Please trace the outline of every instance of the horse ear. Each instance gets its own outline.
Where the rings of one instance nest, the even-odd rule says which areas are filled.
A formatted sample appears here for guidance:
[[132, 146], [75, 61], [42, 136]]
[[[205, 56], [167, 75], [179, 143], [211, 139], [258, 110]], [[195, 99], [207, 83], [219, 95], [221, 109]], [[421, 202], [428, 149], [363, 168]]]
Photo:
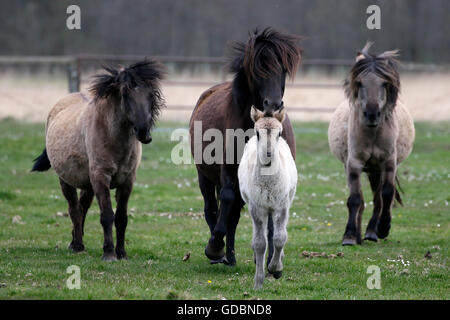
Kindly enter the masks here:
[[281, 123], [284, 121], [286, 115], [286, 111], [285, 108], [281, 108], [283, 109], [277, 111], [274, 113], [274, 117]]
[[255, 123], [261, 118], [264, 116], [264, 113], [257, 109], [253, 106], [252, 105], [251, 112], [251, 118]]
[[398, 56], [399, 56], [399, 51], [397, 48], [396, 50], [386, 51], [377, 56], [379, 58], [387, 58], [385, 59], [389, 58], [394, 57], [394, 58]]
[[371, 46], [372, 46], [374, 42], [369, 41], [368, 40], [362, 50], [358, 52], [355, 59], [356, 61], [357, 62], [367, 57], [369, 57], [369, 50]]
[[359, 51], [358, 53], [357, 51], [357, 54], [355, 58], [356, 63], [357, 62], [365, 58], [366, 57], [362, 54], [363, 53]]

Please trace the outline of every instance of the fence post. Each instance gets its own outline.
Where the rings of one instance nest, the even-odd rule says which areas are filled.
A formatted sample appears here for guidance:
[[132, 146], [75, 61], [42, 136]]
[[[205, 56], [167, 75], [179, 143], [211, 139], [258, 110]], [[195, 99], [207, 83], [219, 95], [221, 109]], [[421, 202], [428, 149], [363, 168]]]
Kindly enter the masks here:
[[80, 68], [79, 59], [75, 58], [73, 61], [68, 64], [68, 70], [67, 68], [68, 74], [68, 79], [69, 91], [70, 93], [75, 92], [79, 92], [80, 90]]

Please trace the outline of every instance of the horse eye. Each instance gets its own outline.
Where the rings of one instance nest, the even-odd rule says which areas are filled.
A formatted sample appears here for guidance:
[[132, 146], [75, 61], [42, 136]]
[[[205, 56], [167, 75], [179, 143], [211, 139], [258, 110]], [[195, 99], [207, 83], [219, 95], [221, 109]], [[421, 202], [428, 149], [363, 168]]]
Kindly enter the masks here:
[[257, 130], [256, 134], [257, 136], [257, 140], [261, 139], [260, 138], [259, 132]]

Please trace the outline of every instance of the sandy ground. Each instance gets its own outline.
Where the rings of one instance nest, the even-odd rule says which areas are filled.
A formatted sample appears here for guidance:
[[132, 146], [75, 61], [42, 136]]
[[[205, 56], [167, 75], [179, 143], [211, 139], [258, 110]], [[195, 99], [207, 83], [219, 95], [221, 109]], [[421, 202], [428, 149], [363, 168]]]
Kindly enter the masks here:
[[[49, 111], [59, 98], [67, 94], [68, 86], [66, 78], [61, 75], [57, 76], [41, 75], [24, 75], [5, 73], [0, 75], [0, 118], [11, 117], [30, 122], [44, 122]], [[450, 73], [432, 73], [428, 74], [402, 74], [402, 91], [401, 98], [406, 104], [416, 121], [435, 121], [450, 120]], [[284, 100], [289, 112], [290, 107], [301, 107], [308, 108], [312, 112], [290, 112], [290, 117], [299, 121], [329, 121], [331, 113], [316, 112], [316, 108], [335, 108], [344, 98], [342, 88], [333, 88], [321, 89], [287, 87]], [[188, 122], [192, 110], [181, 111], [171, 109], [171, 106], [188, 106], [193, 108], [198, 98], [208, 86], [186, 86], [163, 84], [163, 91], [168, 107], [163, 111], [162, 119], [175, 121]], [[326, 76], [310, 74], [296, 79], [296, 83], [323, 83], [342, 84], [343, 75]], [[86, 92], [89, 82], [83, 82], [81, 91]]]

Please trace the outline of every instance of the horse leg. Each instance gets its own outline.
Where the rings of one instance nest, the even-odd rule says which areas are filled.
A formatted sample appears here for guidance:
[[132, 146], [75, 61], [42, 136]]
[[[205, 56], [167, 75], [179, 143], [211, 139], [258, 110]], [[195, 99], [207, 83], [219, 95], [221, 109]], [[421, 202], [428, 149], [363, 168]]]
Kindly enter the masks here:
[[350, 196], [348, 197], [347, 204], [349, 215], [347, 224], [342, 243], [342, 245], [354, 245], [361, 242], [361, 233], [358, 234], [358, 224], [360, 208], [363, 203], [360, 181], [361, 167], [352, 165], [349, 161], [347, 167], [347, 175], [348, 183], [350, 191]]
[[72, 235], [72, 240], [68, 248], [75, 252], [80, 252], [84, 250], [84, 247], [82, 239], [83, 234], [82, 229], [82, 211], [78, 199], [77, 192], [76, 188], [73, 187], [66, 183], [60, 178], [59, 180], [62, 192], [67, 201], [69, 206], [68, 211], [73, 224]]
[[88, 211], [92, 203], [93, 198], [94, 194], [92, 189], [82, 189], [80, 193], [80, 197], [79, 201], [81, 206], [82, 212], [82, 233], [84, 236], [84, 229], [85, 219]]
[[240, 217], [240, 213], [242, 208], [245, 204], [242, 198], [241, 198], [239, 190], [236, 192], [237, 198], [234, 202], [232, 211], [231, 212], [227, 223], [226, 240], [226, 264], [233, 266], [236, 264], [235, 251], [235, 236], [236, 230]]
[[377, 236], [382, 239], [386, 238], [389, 234], [390, 229], [391, 225], [391, 210], [395, 194], [395, 182], [396, 168], [396, 164], [395, 160], [388, 160], [384, 168], [383, 173], [383, 184], [381, 193], [382, 201], [382, 210], [377, 229]]
[[253, 224], [253, 233], [252, 246], [256, 263], [256, 268], [254, 280], [254, 289], [256, 290], [262, 288], [263, 282], [265, 277], [264, 266], [265, 255], [266, 247], [266, 238], [267, 224], [268, 216], [255, 208], [250, 208]]
[[274, 227], [273, 225], [274, 232], [273, 239], [274, 251], [273, 256], [268, 266], [268, 271], [277, 279], [281, 277], [283, 268], [282, 260], [284, 259], [284, 254], [283, 249], [287, 240], [287, 232], [288, 212], [288, 208], [284, 208], [273, 213], [273, 217]]
[[376, 242], [378, 241], [377, 232], [377, 226], [381, 210], [382, 204], [380, 185], [381, 179], [381, 175], [379, 171], [375, 172], [370, 172], [368, 175], [372, 191], [374, 196], [373, 201], [374, 205], [373, 214], [367, 226], [364, 240], [368, 240]]
[[114, 219], [116, 230], [116, 246], [115, 251], [118, 259], [127, 259], [127, 255], [125, 249], [125, 233], [127, 225], [128, 220], [127, 213], [127, 207], [129, 198], [132, 191], [133, 183], [134, 179], [131, 179], [116, 189], [116, 201], [117, 205], [116, 212]]
[[112, 229], [114, 220], [114, 214], [111, 203], [110, 192], [110, 182], [111, 178], [105, 174], [97, 174], [91, 178], [91, 183], [100, 208], [100, 221], [103, 228], [104, 234], [103, 254], [102, 259], [106, 261], [116, 261], [117, 259], [114, 249]]
[[357, 244], [362, 244], [362, 240], [361, 236], [362, 232], [361, 228], [363, 212], [364, 212], [365, 206], [363, 194], [361, 192], [361, 203], [358, 210], [356, 221], [356, 234]]
[[198, 176], [200, 189], [204, 200], [204, 209], [205, 219], [208, 225], [210, 230], [211, 236], [213, 235], [214, 228], [217, 222], [217, 216], [218, 208], [216, 196], [215, 191], [215, 184], [201, 173], [202, 172], [198, 171]]
[[272, 259], [274, 250], [273, 236], [274, 234], [274, 227], [272, 213], [269, 212], [268, 219], [268, 248], [267, 267]]
[[229, 173], [223, 168], [221, 173], [222, 179], [222, 187], [220, 191], [220, 206], [218, 219], [216, 224], [214, 228], [213, 234], [210, 239], [205, 249], [205, 255], [211, 260], [217, 260], [222, 259], [225, 255], [224, 249], [225, 245], [224, 238], [226, 234], [228, 218], [233, 208], [233, 205], [236, 198], [234, 184], [235, 186], [235, 174]]

